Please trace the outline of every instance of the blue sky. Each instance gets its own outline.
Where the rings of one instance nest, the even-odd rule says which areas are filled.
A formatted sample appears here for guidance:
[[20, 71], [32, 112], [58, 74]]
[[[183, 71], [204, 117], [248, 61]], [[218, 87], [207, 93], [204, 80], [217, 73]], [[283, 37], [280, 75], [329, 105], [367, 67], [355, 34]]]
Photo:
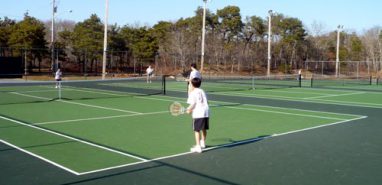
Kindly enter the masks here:
[[[256, 0], [213, 0], [208, 4], [208, 8], [215, 14], [217, 9], [221, 9], [229, 5], [240, 6], [242, 17], [255, 15], [266, 19], [268, 10], [272, 10], [290, 17], [296, 17], [303, 21], [304, 24], [309, 30], [314, 22], [322, 24], [325, 32], [335, 30], [338, 24], [344, 25], [344, 29], [350, 32], [355, 31], [360, 33], [375, 26], [382, 26], [382, 1], [374, 0], [316, 0], [312, 1], [304, 0], [264, 0], [260, 1]], [[184, 18], [193, 16], [198, 6], [203, 6], [203, 0], [109, 0], [109, 24], [116, 23], [121, 26], [128, 24], [133, 25], [137, 24], [142, 25], [153, 25], [161, 20], [168, 21], [174, 21], [182, 17]], [[20, 20], [25, 12], [28, 11], [30, 15], [44, 21], [51, 19], [51, 4], [52, 0], [0, 0], [0, 17], [8, 16], [9, 18]], [[82, 21], [94, 13], [103, 19], [105, 6], [105, 0], [56, 0], [58, 4], [58, 19], [67, 19], [77, 21]], [[72, 13], [68, 12], [72, 9]]]

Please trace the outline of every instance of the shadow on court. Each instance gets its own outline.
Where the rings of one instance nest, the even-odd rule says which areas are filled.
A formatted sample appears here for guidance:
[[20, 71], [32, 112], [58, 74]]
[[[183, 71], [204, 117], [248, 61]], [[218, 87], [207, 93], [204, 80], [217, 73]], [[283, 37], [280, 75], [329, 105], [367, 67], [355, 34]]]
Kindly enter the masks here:
[[[97, 176], [97, 177], [89, 178], [82, 180], [75, 181], [73, 182], [65, 183], [62, 185], [88, 184], [99, 184], [97, 183], [104, 184], [101, 182], [107, 182], [111, 184], [118, 184], [121, 182], [122, 178], [131, 182], [135, 179], [141, 181], [141, 182], [146, 180], [138, 176], [146, 176], [150, 170], [157, 171], [169, 170], [175, 173], [179, 173], [183, 174], [184, 178], [184, 182], [191, 176], [195, 178], [196, 177], [204, 179], [209, 182], [213, 182], [213, 184], [240, 185], [237, 183], [232, 182], [219, 178], [204, 174], [195, 170], [190, 170], [190, 169], [168, 163], [159, 161], [154, 161], [156, 162], [152, 162], [151, 166], [137, 169], [123, 171], [106, 175]], [[149, 178], [161, 179], [159, 178], [168, 179], [173, 179], [168, 182], [174, 182], [174, 177], [178, 178], [181, 176], [168, 176], [170, 177], [163, 176], [159, 173], [154, 174]], [[151, 183], [158, 184], [162, 184], [159, 180]], [[179, 184], [182, 184], [182, 180], [179, 178]], [[140, 172], [142, 174], [136, 174]], [[145, 179], [149, 181], [151, 180]]]
[[[120, 177], [125, 178], [136, 173], [142, 172], [144, 174], [150, 173], [150, 169], [151, 170], [175, 170], [178, 174], [180, 171], [186, 180], [188, 176], [197, 177], [200, 184], [200, 179], [204, 179], [209, 184], [218, 184], [235, 185], [239, 185], [239, 183], [232, 182], [224, 179], [205, 174], [200, 172], [196, 170], [192, 170], [194, 163], [186, 164], [186, 167], [182, 167], [178, 165], [171, 164], [163, 161], [154, 161], [143, 165], [151, 165], [149, 166], [131, 170], [115, 169], [120, 172], [89, 178], [68, 183], [63, 184], [65, 185], [84, 184], [92, 184], [98, 181], [106, 181], [111, 183], [116, 180]], [[271, 136], [267, 135], [245, 140], [234, 140], [231, 138], [218, 138], [213, 141], [223, 141], [229, 143], [219, 146], [212, 146], [209, 150], [208, 148], [201, 154], [190, 155], [188, 156], [199, 157], [195, 155], [201, 156], [210, 152], [214, 150], [218, 150], [224, 148], [231, 148], [239, 146], [253, 143], [258, 142]], [[161, 175], [158, 174], [158, 176], [151, 176], [157, 179], [161, 178]], [[175, 177], [175, 179], [182, 179], [182, 177]], [[161, 184], [160, 182], [156, 182], [156, 184]], [[178, 182], [182, 185], [181, 181]], [[174, 182], [172, 179], [170, 182]], [[103, 173], [108, 173], [107, 171]], [[173, 179], [173, 177], [169, 178]], [[131, 181], [131, 179], [128, 180]], [[167, 177], [162, 177], [163, 178]]]

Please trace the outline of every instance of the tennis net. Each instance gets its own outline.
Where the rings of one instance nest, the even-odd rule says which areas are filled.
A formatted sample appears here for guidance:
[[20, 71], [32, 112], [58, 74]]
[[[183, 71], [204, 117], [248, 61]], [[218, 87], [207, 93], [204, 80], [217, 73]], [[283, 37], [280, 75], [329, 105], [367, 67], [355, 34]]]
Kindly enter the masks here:
[[274, 75], [270, 76], [257, 76], [253, 77], [253, 87], [256, 88], [274, 89], [275, 88], [284, 88], [301, 87], [301, 84], [302, 80], [301, 75]]
[[360, 76], [356, 77], [346, 76], [337, 77], [329, 76], [331, 77], [323, 76], [313, 76], [311, 79], [311, 87], [332, 87], [351, 86], [368, 85], [372, 85], [372, 77], [370, 76]]
[[0, 82], [0, 105], [9, 104], [28, 103], [52, 101], [56, 99], [77, 100], [107, 98], [115, 98], [127, 96], [152, 95], [157, 94], [163, 94], [164, 88], [163, 80], [162, 76], [152, 77], [151, 83], [147, 83], [146, 78], [144, 77], [125, 78], [121, 79], [103, 80], [93, 80], [71, 81], [61, 81], [59, 86], [55, 81], [47, 81], [5, 82]]
[[[218, 92], [237, 91], [241, 91], [259, 89], [269, 89], [282, 88], [301, 87], [301, 78], [297, 75], [275, 75], [271, 76], [211, 76], [203, 77], [202, 88], [207, 92]], [[171, 78], [166, 78], [167, 90], [176, 90], [185, 89], [186, 85], [185, 84], [184, 77], [182, 80]]]

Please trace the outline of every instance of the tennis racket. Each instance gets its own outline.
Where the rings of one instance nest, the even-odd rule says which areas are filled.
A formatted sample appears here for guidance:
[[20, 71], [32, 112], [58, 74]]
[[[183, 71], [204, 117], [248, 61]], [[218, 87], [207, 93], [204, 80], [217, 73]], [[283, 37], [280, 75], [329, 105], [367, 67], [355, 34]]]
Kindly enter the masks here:
[[187, 78], [179, 74], [175, 76], [175, 80], [179, 82], [183, 82], [186, 81]]
[[177, 81], [184, 81], [187, 79], [180, 74], [176, 74], [178, 75], [166, 75], [166, 77], [168, 77], [170, 79]]
[[178, 116], [185, 113], [185, 107], [184, 107], [178, 102], [173, 102], [169, 107], [170, 114], [174, 116]]

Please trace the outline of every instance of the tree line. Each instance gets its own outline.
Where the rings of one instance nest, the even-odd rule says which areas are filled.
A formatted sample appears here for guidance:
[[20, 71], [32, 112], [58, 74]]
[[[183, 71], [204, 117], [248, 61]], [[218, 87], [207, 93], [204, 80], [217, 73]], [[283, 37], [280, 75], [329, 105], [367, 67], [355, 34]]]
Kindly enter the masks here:
[[[184, 70], [191, 63], [200, 62], [203, 9], [199, 6], [192, 17], [182, 18], [172, 22], [166, 21], [161, 21], [152, 26], [128, 25], [120, 26], [116, 24], [108, 26], [108, 72], [125, 72], [130, 69], [135, 71], [140, 66], [154, 65], [157, 72], [167, 73]], [[211, 73], [230, 73], [265, 74], [267, 66], [268, 32], [268, 17], [248, 16], [243, 18], [238, 6], [228, 6], [213, 12], [208, 9], [206, 15], [205, 70]], [[322, 33], [324, 27], [317, 23], [312, 25], [309, 32], [301, 20], [275, 12], [272, 16], [272, 33], [271, 42], [272, 52], [271, 69], [273, 73], [294, 73], [296, 69], [305, 68], [309, 61], [336, 61], [336, 54], [337, 30], [327, 33]], [[97, 15], [93, 14], [86, 20], [76, 23], [72, 21], [58, 21], [56, 29], [56, 39], [54, 43], [55, 61], [66, 67], [66, 71], [95, 72], [100, 70], [103, 51], [103, 22]], [[13, 20], [6, 17], [0, 19], [0, 56], [23, 56], [28, 63], [29, 68], [40, 71], [54, 63], [50, 58], [52, 50], [50, 50], [50, 23], [41, 21], [25, 13], [23, 20], [19, 21]], [[359, 34], [352, 32], [340, 31], [340, 41], [339, 58], [343, 67], [347, 65], [346, 61], [368, 61], [367, 64], [376, 72], [380, 71], [382, 63], [382, 35], [381, 28], [377, 26]], [[326, 66], [328, 71], [335, 69]]]

